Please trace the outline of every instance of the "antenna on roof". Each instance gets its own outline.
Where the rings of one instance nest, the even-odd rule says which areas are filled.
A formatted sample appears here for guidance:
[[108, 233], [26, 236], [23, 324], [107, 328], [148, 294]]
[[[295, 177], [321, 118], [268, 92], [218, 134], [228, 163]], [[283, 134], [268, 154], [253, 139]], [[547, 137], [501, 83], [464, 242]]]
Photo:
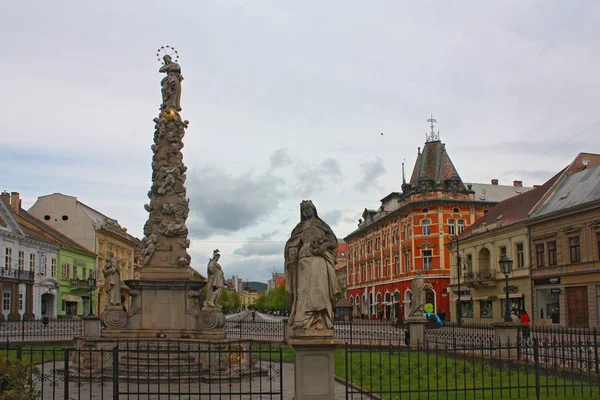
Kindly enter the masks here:
[[405, 158], [402, 163], [402, 183], [404, 184], [406, 183], [405, 178]]

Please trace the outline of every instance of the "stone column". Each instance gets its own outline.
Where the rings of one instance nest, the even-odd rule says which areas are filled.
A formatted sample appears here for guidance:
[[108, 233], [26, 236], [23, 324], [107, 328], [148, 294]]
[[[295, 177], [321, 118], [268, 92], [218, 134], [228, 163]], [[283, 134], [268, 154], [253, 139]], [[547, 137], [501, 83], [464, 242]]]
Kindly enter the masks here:
[[19, 283], [17, 282], [12, 282], [11, 293], [11, 303], [10, 312], [7, 319], [12, 322], [16, 321], [20, 321], [21, 317], [19, 313], [18, 305]]
[[339, 342], [331, 338], [292, 338], [288, 341], [294, 350], [294, 364], [295, 400], [331, 400], [335, 399], [334, 351]]
[[35, 320], [35, 316], [33, 312], [34, 293], [33, 292], [33, 283], [27, 283], [26, 286], [26, 305], [25, 314], [23, 315], [23, 319], [27, 321]]
[[497, 347], [501, 348], [500, 353], [501, 358], [514, 359], [519, 359], [519, 354], [518, 347], [521, 345], [518, 340], [519, 332], [523, 325], [519, 322], [500, 322], [493, 324], [495, 331], [495, 335], [497, 342]]
[[409, 327], [408, 331], [409, 335], [409, 345], [414, 346], [423, 345], [425, 340], [424, 336], [425, 330], [425, 326], [428, 322], [426, 318], [421, 316], [408, 317], [407, 322]]
[[4, 322], [6, 320], [2, 311], [3, 303], [3, 283], [4, 283], [1, 279], [0, 282], [0, 323]]

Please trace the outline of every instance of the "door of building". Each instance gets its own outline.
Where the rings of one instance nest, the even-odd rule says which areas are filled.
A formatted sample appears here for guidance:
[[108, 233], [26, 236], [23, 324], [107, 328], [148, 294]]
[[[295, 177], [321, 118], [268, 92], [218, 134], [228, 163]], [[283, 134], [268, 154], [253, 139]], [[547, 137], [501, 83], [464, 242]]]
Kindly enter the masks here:
[[588, 297], [586, 285], [581, 287], [570, 287], [566, 288], [567, 302], [568, 324], [567, 326], [571, 328], [587, 328], [589, 319], [588, 306]]

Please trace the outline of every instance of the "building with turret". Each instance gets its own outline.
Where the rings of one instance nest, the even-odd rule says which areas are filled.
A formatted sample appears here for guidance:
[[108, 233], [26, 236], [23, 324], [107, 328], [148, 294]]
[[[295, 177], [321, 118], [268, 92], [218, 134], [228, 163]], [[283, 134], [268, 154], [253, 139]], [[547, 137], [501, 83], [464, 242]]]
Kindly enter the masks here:
[[383, 198], [378, 209], [365, 209], [356, 229], [344, 238], [347, 248], [347, 276], [348, 288], [346, 297], [354, 306], [353, 315], [369, 319], [378, 317], [406, 319], [412, 299], [412, 280], [418, 272], [422, 275], [427, 287], [425, 295], [426, 303], [431, 303], [436, 310], [445, 311], [449, 316], [455, 309], [449, 300], [450, 269], [457, 267], [451, 264], [448, 250], [445, 245], [453, 237], [461, 233], [497, 203], [511, 197], [529, 190], [519, 180], [508, 186], [500, 185], [496, 178], [489, 184], [463, 182], [449, 155], [445, 145], [434, 130], [435, 119], [430, 118], [431, 131], [427, 136], [423, 149], [419, 148], [410, 179], [406, 182], [403, 171], [401, 192], [393, 192]]

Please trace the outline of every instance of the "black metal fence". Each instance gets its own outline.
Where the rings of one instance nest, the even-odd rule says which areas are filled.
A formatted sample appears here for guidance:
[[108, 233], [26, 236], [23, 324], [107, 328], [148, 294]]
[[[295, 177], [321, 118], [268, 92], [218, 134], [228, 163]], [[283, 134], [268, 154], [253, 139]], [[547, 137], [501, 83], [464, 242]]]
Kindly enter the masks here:
[[247, 320], [227, 320], [224, 330], [229, 339], [250, 339], [259, 341], [278, 342], [284, 342], [285, 321], [281, 320], [265, 321], [254, 321], [245, 319]]
[[75, 336], [81, 336], [83, 332], [83, 321], [78, 318], [65, 318], [53, 319], [43, 318], [30, 321], [23, 320], [12, 322], [7, 321], [0, 323], [0, 341], [23, 342], [50, 341], [72, 341]]
[[451, 341], [442, 344], [426, 342], [418, 346], [394, 347], [379, 347], [346, 345], [343, 358], [346, 383], [346, 399], [377, 396], [386, 399], [418, 398], [429, 399], [499, 399], [505, 398], [520, 399], [534, 398], [539, 399], [589, 399], [600, 398], [600, 377], [598, 351], [592, 335], [573, 342], [557, 336], [543, 343], [536, 338], [529, 340], [519, 340], [515, 343], [500, 343], [483, 337], [468, 344]]
[[153, 340], [120, 342], [107, 348], [56, 348], [10, 345], [0, 348], [0, 361], [7, 363], [17, 361], [30, 366], [21, 377], [25, 388], [33, 390], [38, 398], [48, 399], [89, 398], [99, 399], [148, 398], [263, 398], [276, 399], [284, 397], [283, 378], [282, 349], [278, 346], [250, 341], [230, 341], [218, 343], [211, 343], [196, 341], [177, 341]]

